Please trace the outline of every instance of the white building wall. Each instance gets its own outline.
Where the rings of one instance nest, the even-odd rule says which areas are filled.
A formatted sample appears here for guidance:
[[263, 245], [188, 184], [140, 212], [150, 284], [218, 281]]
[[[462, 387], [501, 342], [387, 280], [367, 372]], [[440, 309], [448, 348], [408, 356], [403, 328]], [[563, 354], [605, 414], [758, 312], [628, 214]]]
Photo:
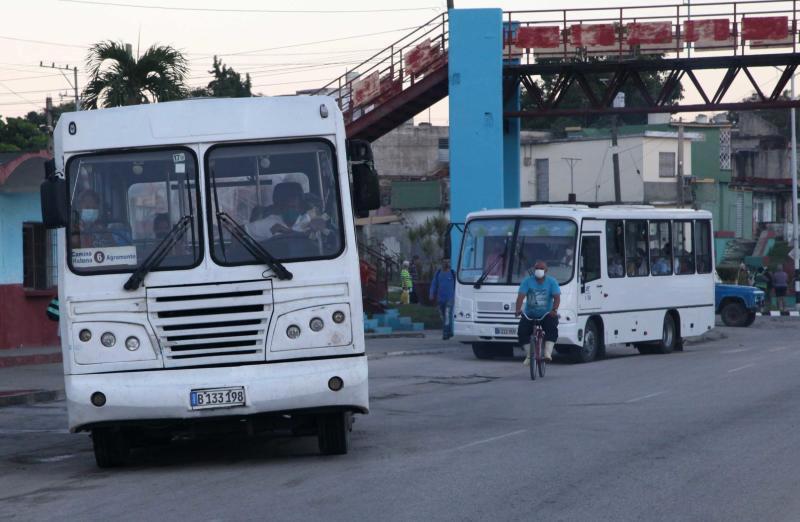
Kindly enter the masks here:
[[[609, 139], [574, 139], [521, 145], [520, 190], [521, 201], [537, 201], [537, 180], [536, 171], [537, 159], [547, 159], [549, 167], [549, 180], [548, 201], [566, 201], [573, 183], [577, 200], [587, 202], [608, 202], [614, 200], [612, 147]], [[677, 152], [677, 137], [640, 136], [620, 136], [618, 143], [622, 201], [630, 202], [645, 202], [645, 183], [663, 184], [665, 189], [675, 185], [676, 178], [659, 178], [659, 152]], [[684, 169], [686, 175], [690, 175], [691, 163], [691, 149], [689, 137], [684, 142]], [[570, 169], [566, 157], [579, 158], [574, 167], [574, 184], [570, 179]]]

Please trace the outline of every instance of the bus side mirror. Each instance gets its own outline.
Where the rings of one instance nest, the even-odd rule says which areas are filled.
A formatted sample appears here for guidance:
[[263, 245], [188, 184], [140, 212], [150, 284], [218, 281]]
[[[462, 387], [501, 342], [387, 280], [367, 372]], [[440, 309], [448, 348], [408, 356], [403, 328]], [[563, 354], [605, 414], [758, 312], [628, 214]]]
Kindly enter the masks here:
[[59, 228], [66, 226], [67, 220], [67, 192], [65, 180], [56, 176], [55, 171], [55, 163], [52, 159], [45, 162], [45, 178], [40, 187], [40, 192], [42, 216], [42, 220], [45, 227], [49, 229]]
[[377, 172], [374, 167], [374, 159], [371, 144], [365, 140], [347, 139], [347, 154], [352, 173], [352, 183], [353, 205], [357, 217], [367, 217], [370, 210], [377, 210], [380, 206], [380, 192]]
[[365, 164], [357, 164], [352, 166], [353, 178], [353, 204], [357, 217], [367, 217], [370, 210], [374, 210], [380, 208], [380, 193], [377, 173], [369, 166]]

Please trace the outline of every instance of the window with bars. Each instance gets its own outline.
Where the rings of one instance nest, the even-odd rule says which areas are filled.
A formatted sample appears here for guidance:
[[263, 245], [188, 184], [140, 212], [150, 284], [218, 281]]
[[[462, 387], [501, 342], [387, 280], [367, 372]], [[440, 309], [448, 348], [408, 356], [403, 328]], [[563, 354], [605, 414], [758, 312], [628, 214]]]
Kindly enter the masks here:
[[663, 178], [668, 177], [676, 177], [676, 153], [672, 152], [659, 152], [659, 177]]
[[47, 230], [42, 223], [30, 222], [24, 222], [23, 227], [23, 287], [28, 290], [49, 290], [57, 287], [57, 278], [56, 237], [55, 230]]
[[719, 152], [720, 170], [732, 170], [731, 161], [731, 128], [721, 128], [719, 136]]

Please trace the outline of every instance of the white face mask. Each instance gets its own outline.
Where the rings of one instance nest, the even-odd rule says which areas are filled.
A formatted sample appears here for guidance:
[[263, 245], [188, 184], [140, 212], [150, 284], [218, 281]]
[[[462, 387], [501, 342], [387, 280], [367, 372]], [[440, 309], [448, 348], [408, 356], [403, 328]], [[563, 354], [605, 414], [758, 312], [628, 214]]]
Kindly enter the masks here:
[[534, 274], [537, 279], [541, 279], [544, 278], [545, 274], [545, 270], [543, 269], [535, 269]]

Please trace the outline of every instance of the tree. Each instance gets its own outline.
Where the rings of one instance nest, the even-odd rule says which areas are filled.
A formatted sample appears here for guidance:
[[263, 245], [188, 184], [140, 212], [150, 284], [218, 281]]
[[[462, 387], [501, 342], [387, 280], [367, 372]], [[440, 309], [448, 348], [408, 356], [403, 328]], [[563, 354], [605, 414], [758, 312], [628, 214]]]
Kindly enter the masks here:
[[[42, 130], [46, 126], [47, 120], [45, 111], [31, 111], [25, 115], [25, 119], [35, 125]], [[66, 102], [52, 107], [53, 125], [55, 127], [62, 113], [75, 111], [75, 102]]]
[[0, 117], [0, 152], [35, 151], [46, 149], [48, 140], [46, 133], [35, 124], [23, 118], [7, 118], [4, 120]]
[[198, 88], [191, 91], [189, 96], [234, 97], [248, 97], [252, 96], [251, 88], [252, 84], [249, 73], [246, 74], [243, 82], [240, 73], [235, 72], [235, 70], [223, 64], [215, 55], [213, 59], [212, 70], [207, 71], [214, 76], [206, 88]]
[[[611, 123], [611, 115], [586, 115], [584, 116], [546, 117], [523, 120], [523, 128], [555, 131], [559, 132], [570, 126], [591, 127], [609, 127]], [[558, 108], [571, 109], [589, 107], [589, 102], [576, 81], [570, 86]], [[667, 79], [668, 72], [640, 72], [641, 78], [651, 96], [655, 98]], [[625, 94], [626, 107], [642, 107], [646, 105], [644, 97], [629, 79], [620, 91]], [[599, 98], [606, 89], [607, 84], [611, 79], [612, 73], [585, 75], [593, 93]], [[647, 123], [647, 113], [625, 114], [619, 116], [619, 123], [634, 125]], [[544, 93], [545, 98], [553, 91], [557, 77], [552, 74], [541, 78], [537, 84]], [[523, 110], [536, 110], [528, 92], [523, 91], [521, 105]], [[683, 97], [682, 85], [674, 90], [667, 103], [674, 104]], [[561, 63], [563, 59], [540, 59], [541, 63]], [[600, 62], [606, 59], [598, 57], [589, 57], [588, 62]], [[662, 56], [652, 56], [639, 59], [660, 60]]]
[[83, 91], [83, 104], [85, 108], [90, 109], [147, 103], [180, 99], [186, 96], [185, 80], [188, 69], [187, 61], [181, 52], [169, 46], [153, 45], [136, 59], [123, 42], [104, 41], [93, 45], [90, 49], [87, 61], [91, 79]]

